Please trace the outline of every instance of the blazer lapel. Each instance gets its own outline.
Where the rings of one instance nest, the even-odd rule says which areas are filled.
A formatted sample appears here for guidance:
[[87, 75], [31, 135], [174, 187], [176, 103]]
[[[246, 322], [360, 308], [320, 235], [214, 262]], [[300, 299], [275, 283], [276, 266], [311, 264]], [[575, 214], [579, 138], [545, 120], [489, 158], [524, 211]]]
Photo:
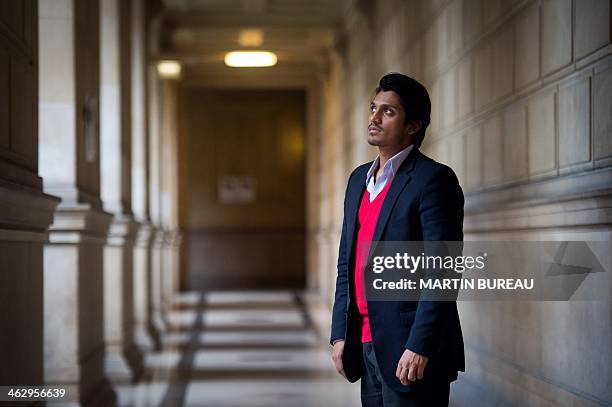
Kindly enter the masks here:
[[[347, 214], [348, 218], [347, 229], [348, 244], [347, 246], [352, 253], [355, 237], [355, 230], [357, 222], [357, 217], [358, 211], [365, 188], [365, 181], [367, 173], [367, 169], [357, 176], [356, 186], [350, 189], [347, 197], [348, 201]], [[351, 255], [349, 259], [349, 266], [353, 256]]]
[[[417, 149], [413, 149], [398, 170], [387, 193], [378, 218], [376, 228], [372, 240], [374, 242], [380, 241], [383, 233], [388, 222], [392, 211], [399, 196], [412, 177], [410, 174], [414, 168], [416, 159], [419, 152]], [[373, 244], [370, 253], [373, 252], [375, 244]]]

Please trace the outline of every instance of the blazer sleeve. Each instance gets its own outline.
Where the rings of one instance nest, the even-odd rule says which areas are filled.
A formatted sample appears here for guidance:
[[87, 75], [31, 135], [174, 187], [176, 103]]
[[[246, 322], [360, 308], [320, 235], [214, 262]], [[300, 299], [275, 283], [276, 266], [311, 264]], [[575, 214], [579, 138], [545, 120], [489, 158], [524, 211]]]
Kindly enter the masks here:
[[[423, 233], [423, 241], [463, 241], [463, 211], [464, 199], [462, 191], [454, 172], [446, 165], [436, 171], [424, 188], [420, 200], [419, 215]], [[441, 344], [449, 317], [456, 304], [452, 301], [426, 301], [420, 300], [418, 306], [414, 321], [405, 347], [420, 355], [431, 357], [437, 350]], [[439, 246], [432, 244], [431, 247], [439, 248]]]
[[330, 344], [339, 339], [345, 340], [347, 317], [346, 312], [348, 304], [349, 274], [348, 269], [348, 265], [351, 253], [349, 248], [346, 247], [347, 243], [347, 222], [346, 211], [347, 203], [346, 201], [354, 171], [349, 178], [347, 189], [345, 193], [344, 208], [344, 212], [342, 228], [338, 254], [336, 283], [334, 305], [333, 304], [331, 331]]

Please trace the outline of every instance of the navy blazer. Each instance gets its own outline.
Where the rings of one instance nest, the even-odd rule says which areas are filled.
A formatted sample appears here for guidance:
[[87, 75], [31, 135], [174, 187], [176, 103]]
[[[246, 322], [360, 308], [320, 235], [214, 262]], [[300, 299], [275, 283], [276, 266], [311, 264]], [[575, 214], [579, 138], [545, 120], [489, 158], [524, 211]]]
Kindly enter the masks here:
[[[464, 355], [463, 342], [456, 302], [450, 301], [368, 301], [368, 312], [375, 356], [386, 384], [397, 391], [404, 392], [412, 391], [429, 381], [454, 381], [458, 371], [464, 371]], [[395, 174], [381, 209], [372, 241], [463, 241], [463, 213], [464, 197], [456, 176], [451, 168], [435, 161], [413, 148]], [[332, 318], [331, 341], [344, 338], [345, 344], [342, 360], [348, 380], [354, 382], [361, 378], [362, 360], [361, 331], [353, 281], [358, 212], [362, 196], [365, 190], [367, 172], [372, 162], [360, 166], [353, 171], [349, 179], [344, 202], [344, 217], [338, 257], [335, 299]], [[429, 358], [423, 378], [406, 387], [395, 376], [398, 362], [406, 348]]]

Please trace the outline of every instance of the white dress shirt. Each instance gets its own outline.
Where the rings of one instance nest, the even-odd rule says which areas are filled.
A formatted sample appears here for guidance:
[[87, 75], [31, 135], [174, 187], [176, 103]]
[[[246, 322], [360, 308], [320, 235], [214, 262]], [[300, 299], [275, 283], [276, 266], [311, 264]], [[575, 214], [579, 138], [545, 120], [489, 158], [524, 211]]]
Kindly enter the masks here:
[[385, 187], [387, 183], [393, 178], [400, 166], [414, 147], [412, 144], [399, 152], [387, 161], [384, 166], [382, 175], [377, 178], [375, 175], [378, 170], [380, 161], [380, 157], [378, 155], [377, 157], [368, 171], [366, 179], [366, 187], [369, 194], [370, 203], [376, 198], [376, 197]]

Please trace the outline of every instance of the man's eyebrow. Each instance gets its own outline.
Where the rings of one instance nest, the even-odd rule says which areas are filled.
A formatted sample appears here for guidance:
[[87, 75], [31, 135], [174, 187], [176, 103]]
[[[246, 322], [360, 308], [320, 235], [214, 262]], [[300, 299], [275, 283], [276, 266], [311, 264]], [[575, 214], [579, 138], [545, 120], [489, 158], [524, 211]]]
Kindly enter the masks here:
[[[392, 104], [384, 103], [382, 103], [379, 105], [378, 106], [383, 107], [390, 107], [395, 109], [399, 108], [396, 105]], [[371, 101], [370, 106], [377, 106], [376, 104], [374, 101]]]

